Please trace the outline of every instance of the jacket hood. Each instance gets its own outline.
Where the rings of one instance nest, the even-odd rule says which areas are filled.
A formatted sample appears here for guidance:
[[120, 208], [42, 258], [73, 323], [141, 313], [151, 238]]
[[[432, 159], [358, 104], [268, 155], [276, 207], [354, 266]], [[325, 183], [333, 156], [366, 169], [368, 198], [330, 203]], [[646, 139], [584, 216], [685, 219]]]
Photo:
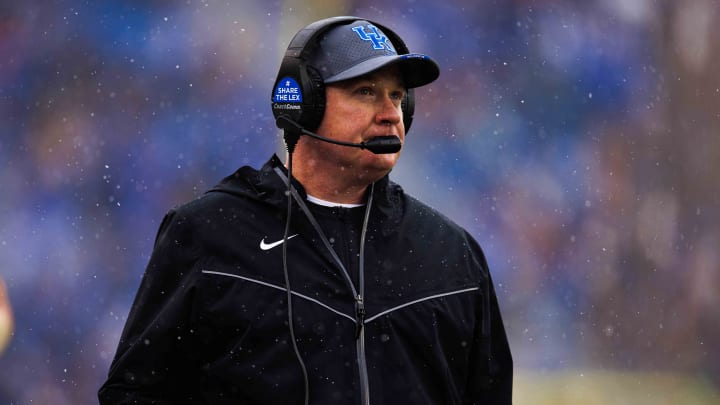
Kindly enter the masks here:
[[[271, 158], [258, 170], [250, 166], [245, 166], [241, 167], [232, 174], [224, 178], [208, 192], [222, 192], [262, 202], [273, 205], [284, 205], [286, 201], [285, 191], [286, 187], [284, 183], [273, 170], [277, 166], [287, 174], [287, 170], [277, 155], [273, 154]], [[293, 179], [293, 185], [303, 197], [306, 197], [306, 193], [302, 185], [297, 180]]]

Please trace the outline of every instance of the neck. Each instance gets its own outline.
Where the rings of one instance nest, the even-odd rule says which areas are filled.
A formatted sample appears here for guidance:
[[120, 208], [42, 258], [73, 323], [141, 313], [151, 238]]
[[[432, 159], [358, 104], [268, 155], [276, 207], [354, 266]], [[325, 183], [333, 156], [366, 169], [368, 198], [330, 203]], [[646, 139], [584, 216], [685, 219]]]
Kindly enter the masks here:
[[293, 177], [302, 184], [307, 194], [326, 201], [343, 204], [362, 204], [366, 202], [368, 186], [377, 180], [368, 173], [363, 173], [352, 167], [332, 166], [322, 159], [305, 159], [296, 153], [293, 157]]
[[[306, 167], [301, 169], [300, 165], [295, 166], [294, 161], [293, 175], [303, 186], [307, 194], [320, 199], [336, 203], [347, 204], [364, 204], [366, 199], [366, 190], [370, 183], [366, 181], [356, 181], [352, 182], [344, 179], [342, 175], [332, 176], [318, 175], [318, 171], [314, 170], [310, 170]], [[347, 170], [346, 168], [335, 169], [341, 172]]]

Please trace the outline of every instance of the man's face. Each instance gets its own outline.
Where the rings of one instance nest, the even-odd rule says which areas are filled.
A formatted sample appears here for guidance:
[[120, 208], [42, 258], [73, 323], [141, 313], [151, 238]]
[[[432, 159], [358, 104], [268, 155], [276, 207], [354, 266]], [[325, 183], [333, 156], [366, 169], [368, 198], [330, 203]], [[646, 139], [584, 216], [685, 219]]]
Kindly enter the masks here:
[[[317, 131], [320, 135], [337, 140], [356, 143], [367, 141], [377, 136], [395, 135], [404, 143], [405, 132], [401, 108], [401, 103], [406, 91], [397, 67], [389, 67], [357, 78], [326, 85], [326, 107], [323, 119]], [[348, 174], [352, 174], [364, 178], [368, 176], [373, 182], [388, 173], [396, 163], [400, 153], [388, 154], [375, 154], [366, 150], [317, 142], [315, 147], [320, 148], [323, 158], [343, 170], [351, 170]]]

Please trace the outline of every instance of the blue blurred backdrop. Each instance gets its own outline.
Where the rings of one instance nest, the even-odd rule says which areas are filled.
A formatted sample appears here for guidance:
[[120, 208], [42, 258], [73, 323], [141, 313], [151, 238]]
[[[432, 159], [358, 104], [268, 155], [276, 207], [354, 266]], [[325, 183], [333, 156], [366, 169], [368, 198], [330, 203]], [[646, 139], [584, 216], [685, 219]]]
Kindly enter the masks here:
[[[270, 92], [283, 52], [293, 34], [309, 22], [332, 15], [360, 15], [392, 27], [413, 50], [432, 55], [442, 67], [440, 80], [418, 91], [415, 121], [399, 164], [390, 177], [468, 229], [484, 247], [494, 276], [518, 373], [516, 402], [539, 403], [587, 375], [672, 376], [669, 380], [714, 399], [720, 384], [720, 127], [720, 4], [713, 0], [513, 0], [409, 0], [213, 1], [138, 1], [32, 0], [0, 2], [0, 277], [5, 281], [15, 320], [14, 334], [0, 358], [0, 403], [95, 404], [95, 392], [104, 379], [164, 212], [198, 195], [243, 164], [260, 165], [273, 153], [284, 153], [270, 110]], [[653, 387], [638, 385], [639, 397], [651, 398]], [[546, 378], [559, 375], [569, 378], [558, 384]]]

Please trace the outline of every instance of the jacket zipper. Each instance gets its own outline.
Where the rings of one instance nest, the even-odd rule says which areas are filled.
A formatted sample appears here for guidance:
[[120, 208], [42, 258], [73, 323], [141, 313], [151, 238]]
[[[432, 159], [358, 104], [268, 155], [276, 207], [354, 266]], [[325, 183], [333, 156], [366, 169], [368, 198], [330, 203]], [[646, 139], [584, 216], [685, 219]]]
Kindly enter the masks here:
[[357, 320], [356, 329], [356, 348], [359, 371], [360, 383], [360, 389], [361, 405], [369, 405], [369, 387], [365, 349], [365, 336], [364, 331], [365, 309], [362, 295], [358, 294], [356, 298], [356, 316]]
[[357, 309], [358, 335], [356, 339], [359, 372], [360, 378], [360, 393], [362, 405], [370, 405], [369, 379], [368, 375], [365, 344], [365, 329], [364, 327], [366, 312], [364, 304], [364, 297], [365, 287], [364, 276], [365, 242], [367, 237], [366, 233], [368, 227], [370, 212], [372, 206], [374, 194], [374, 184], [371, 185], [361, 232], [359, 256], [358, 277], [359, 291], [357, 294]]

